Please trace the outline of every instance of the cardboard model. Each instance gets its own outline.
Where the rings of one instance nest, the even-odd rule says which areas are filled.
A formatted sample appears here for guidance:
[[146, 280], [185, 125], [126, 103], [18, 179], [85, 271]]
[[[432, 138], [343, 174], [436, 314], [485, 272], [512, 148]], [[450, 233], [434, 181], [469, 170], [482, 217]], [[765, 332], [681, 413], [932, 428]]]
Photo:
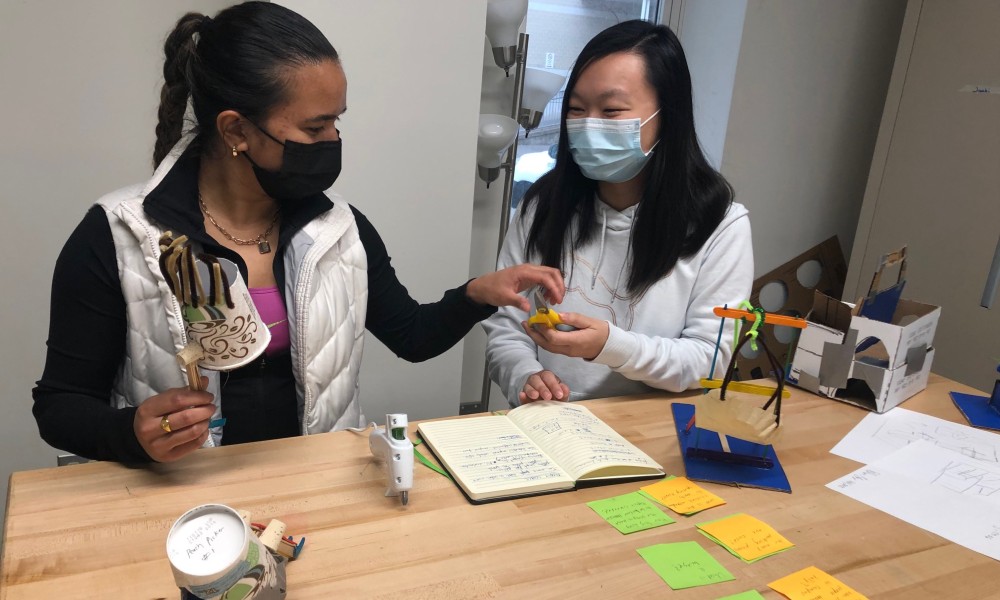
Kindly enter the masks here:
[[813, 306], [807, 318], [809, 325], [801, 334], [788, 378], [791, 383], [818, 394], [851, 403], [882, 414], [925, 388], [934, 356], [933, 340], [941, 311], [940, 307], [900, 298], [889, 323], [852, 314], [854, 305], [842, 302], [816, 291]]

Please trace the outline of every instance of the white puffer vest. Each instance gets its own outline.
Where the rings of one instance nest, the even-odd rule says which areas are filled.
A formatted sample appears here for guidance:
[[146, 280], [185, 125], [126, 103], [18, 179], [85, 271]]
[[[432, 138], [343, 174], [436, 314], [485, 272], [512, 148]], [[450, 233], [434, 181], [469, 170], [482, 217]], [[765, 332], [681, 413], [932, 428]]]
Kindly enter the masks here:
[[[338, 195], [328, 192], [334, 206], [294, 234], [285, 249], [285, 299], [291, 343], [291, 354], [303, 435], [366, 425], [358, 399], [358, 378], [362, 359], [368, 291], [367, 259], [350, 206]], [[165, 229], [148, 218], [142, 207], [145, 196], [161, 182], [191, 140], [186, 137], [172, 150], [145, 184], [128, 187], [104, 196], [98, 202], [106, 212], [113, 236], [122, 290], [127, 308], [127, 331], [125, 355], [113, 385], [112, 401], [118, 408], [140, 405], [144, 400], [167, 389], [186, 386], [186, 378], [174, 356], [187, 342], [179, 305], [160, 273], [158, 241]], [[218, 372], [201, 370], [210, 380], [208, 391], [215, 396], [216, 416], [221, 416]], [[221, 443], [222, 427], [213, 430], [206, 447]]]

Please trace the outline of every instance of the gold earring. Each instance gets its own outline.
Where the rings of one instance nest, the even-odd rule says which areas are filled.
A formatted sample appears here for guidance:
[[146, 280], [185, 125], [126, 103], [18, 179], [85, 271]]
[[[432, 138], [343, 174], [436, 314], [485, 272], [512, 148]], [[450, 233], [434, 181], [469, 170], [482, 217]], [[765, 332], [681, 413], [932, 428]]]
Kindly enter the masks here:
[[237, 157], [238, 155], [238, 151], [236, 146], [234, 145], [232, 148], [232, 155], [233, 157]]

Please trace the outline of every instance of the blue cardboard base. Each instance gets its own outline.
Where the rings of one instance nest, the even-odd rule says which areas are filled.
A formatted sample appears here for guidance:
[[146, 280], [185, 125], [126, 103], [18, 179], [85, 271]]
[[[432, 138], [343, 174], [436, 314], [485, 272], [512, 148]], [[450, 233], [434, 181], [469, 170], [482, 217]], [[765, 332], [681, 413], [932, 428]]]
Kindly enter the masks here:
[[728, 436], [729, 447], [733, 453], [755, 456], [766, 456], [773, 461], [774, 466], [769, 469], [705, 459], [688, 457], [687, 450], [691, 446], [703, 449], [722, 451], [722, 447], [718, 433], [693, 426], [690, 431], [685, 431], [685, 427], [695, 413], [694, 404], [674, 403], [672, 409], [678, 439], [687, 479], [730, 485], [752, 487], [791, 493], [791, 487], [775, 452], [773, 446], [758, 444]]
[[970, 425], [974, 427], [1000, 431], [1000, 413], [990, 403], [990, 397], [973, 395], [957, 392], [949, 392], [953, 401]]

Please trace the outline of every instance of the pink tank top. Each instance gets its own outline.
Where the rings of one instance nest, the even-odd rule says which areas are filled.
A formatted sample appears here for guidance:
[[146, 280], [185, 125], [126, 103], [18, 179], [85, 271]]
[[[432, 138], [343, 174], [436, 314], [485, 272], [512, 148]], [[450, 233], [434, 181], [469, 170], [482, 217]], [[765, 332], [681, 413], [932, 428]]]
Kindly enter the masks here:
[[277, 286], [264, 288], [248, 288], [252, 299], [264, 323], [270, 331], [272, 339], [265, 350], [266, 356], [274, 356], [288, 351], [290, 347], [290, 338], [286, 311], [282, 296]]

